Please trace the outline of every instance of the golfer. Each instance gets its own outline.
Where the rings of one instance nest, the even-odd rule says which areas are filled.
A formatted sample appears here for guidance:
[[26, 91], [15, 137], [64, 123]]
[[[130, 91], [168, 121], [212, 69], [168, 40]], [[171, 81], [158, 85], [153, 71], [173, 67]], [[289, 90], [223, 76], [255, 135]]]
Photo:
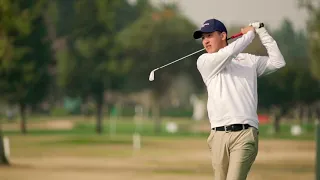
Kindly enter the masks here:
[[[207, 88], [208, 96], [207, 109], [211, 127], [211, 132], [207, 140], [208, 145], [211, 153], [212, 165], [214, 170], [215, 180], [245, 180], [258, 153], [258, 127], [259, 123], [257, 113], [257, 105], [258, 101], [257, 88], [257, 77], [271, 73], [285, 66], [285, 62], [276, 42], [259, 22], [252, 23], [247, 27], [241, 29], [243, 36], [228, 45], [227, 40], [227, 30], [223, 23], [216, 19], [211, 19], [204, 22], [200, 30], [194, 32], [193, 37], [196, 39], [202, 38], [202, 43], [207, 53], [200, 55], [197, 61], [197, 67]], [[259, 56], [241, 52], [253, 41], [257, 33], [262, 43], [267, 50], [268, 56]]]

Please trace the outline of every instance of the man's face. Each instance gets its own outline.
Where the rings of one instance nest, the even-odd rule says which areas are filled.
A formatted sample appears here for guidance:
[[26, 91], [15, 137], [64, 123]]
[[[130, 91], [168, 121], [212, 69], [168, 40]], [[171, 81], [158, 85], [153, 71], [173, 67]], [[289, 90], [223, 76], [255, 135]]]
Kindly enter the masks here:
[[218, 51], [222, 48], [226, 46], [226, 33], [224, 32], [221, 33], [216, 31], [215, 32], [207, 33], [203, 33], [202, 38], [202, 43], [204, 47], [208, 53], [214, 53]]

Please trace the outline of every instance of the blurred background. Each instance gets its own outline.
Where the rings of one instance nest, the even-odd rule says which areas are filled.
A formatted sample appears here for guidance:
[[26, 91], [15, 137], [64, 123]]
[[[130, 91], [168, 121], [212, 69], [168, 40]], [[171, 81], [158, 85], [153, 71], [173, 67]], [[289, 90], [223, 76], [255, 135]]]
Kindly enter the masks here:
[[[258, 108], [260, 131], [259, 153], [248, 178], [252, 180], [276, 179], [316, 179], [316, 172], [316, 129], [320, 115], [320, 2], [315, 0], [268, 0], [219, 1], [205, 0], [199, 1], [187, 0], [1, 0], [0, 5], [0, 156], [0, 179], [6, 180], [37, 179], [113, 179], [117, 180], [128, 179], [154, 180], [167, 178], [208, 180], [213, 178], [210, 155], [206, 141], [210, 131], [210, 126], [206, 110], [207, 93], [204, 84], [196, 67], [196, 61], [200, 53], [155, 72], [155, 81], [149, 82], [149, 73], [154, 69], [203, 48], [201, 42], [192, 38], [193, 31], [209, 18], [217, 18], [226, 24], [230, 36], [239, 32], [240, 28], [254, 21], [262, 21], [279, 46], [287, 63], [286, 67], [270, 75], [260, 78], [258, 82], [259, 103]], [[267, 55], [258, 37], [245, 51], [257, 55]]]

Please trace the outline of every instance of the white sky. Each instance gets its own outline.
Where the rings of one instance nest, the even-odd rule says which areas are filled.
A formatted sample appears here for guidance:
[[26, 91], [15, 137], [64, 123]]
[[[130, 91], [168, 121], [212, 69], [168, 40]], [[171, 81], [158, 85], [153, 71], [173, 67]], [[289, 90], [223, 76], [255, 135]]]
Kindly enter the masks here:
[[268, 25], [270, 29], [277, 28], [282, 22], [284, 18], [290, 19], [293, 23], [295, 29], [300, 30], [305, 30], [305, 25], [307, 17], [308, 17], [306, 11], [298, 8], [298, 0], [151, 0], [157, 2], [168, 2], [173, 1], [178, 3], [180, 10], [198, 26], [200, 26], [205, 20], [213, 17], [218, 19], [222, 21], [227, 27], [233, 24], [246, 25], [253, 21], [259, 21], [263, 22]]

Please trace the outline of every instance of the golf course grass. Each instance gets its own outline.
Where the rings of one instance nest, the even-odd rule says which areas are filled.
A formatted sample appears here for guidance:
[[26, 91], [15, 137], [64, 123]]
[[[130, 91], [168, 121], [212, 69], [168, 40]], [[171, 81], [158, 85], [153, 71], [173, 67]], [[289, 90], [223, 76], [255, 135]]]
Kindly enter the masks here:
[[[95, 121], [78, 118], [69, 120], [65, 118], [60, 120], [45, 119], [41, 121], [28, 121], [28, 135], [20, 135], [18, 122], [3, 123], [4, 136], [9, 137], [11, 150], [10, 158], [11, 166], [0, 166], [0, 180], [43, 180], [66, 180], [73, 179], [82, 180], [86, 179], [135, 180], [158, 180], [162, 179], [193, 180], [209, 180], [213, 178], [213, 173], [210, 161], [210, 156], [206, 142], [207, 134], [207, 122], [195, 123], [189, 120], [171, 119], [164, 119], [161, 133], [154, 133], [152, 121], [144, 122], [140, 129], [141, 149], [133, 149], [133, 134], [135, 130], [135, 125], [131, 119], [122, 119], [117, 122], [115, 133], [111, 134], [108, 120], [104, 120], [104, 130], [101, 135], [95, 134]], [[261, 125], [260, 132], [259, 153], [247, 180], [291, 180], [314, 179], [315, 151], [314, 130], [311, 124], [304, 126], [301, 136], [291, 136], [290, 131], [290, 125], [282, 124], [281, 133], [276, 135], [270, 133], [271, 125]], [[175, 121], [178, 125], [178, 133], [173, 133], [166, 132], [166, 123]], [[61, 125], [52, 125], [53, 121]], [[65, 129], [61, 124], [67, 125]], [[72, 126], [68, 125], [71, 121]]]

